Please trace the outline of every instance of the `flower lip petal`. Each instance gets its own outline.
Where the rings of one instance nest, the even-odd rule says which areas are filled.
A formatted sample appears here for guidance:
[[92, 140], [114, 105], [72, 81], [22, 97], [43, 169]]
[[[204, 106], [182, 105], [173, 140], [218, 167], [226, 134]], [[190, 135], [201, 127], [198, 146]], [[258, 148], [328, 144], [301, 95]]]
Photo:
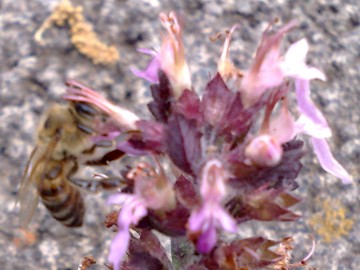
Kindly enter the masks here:
[[216, 245], [217, 239], [217, 235], [215, 225], [214, 227], [212, 223], [200, 237], [197, 243], [197, 250], [201, 253], [205, 254], [210, 252], [214, 247]]
[[304, 133], [315, 138], [321, 139], [322, 138], [328, 138], [332, 136], [332, 133], [330, 128], [326, 125], [321, 125], [313, 122], [312, 119], [308, 118], [306, 115], [302, 114], [295, 123], [293, 136], [294, 136], [298, 134]]
[[310, 98], [310, 84], [309, 80], [299, 79], [295, 80], [296, 96], [299, 110], [316, 124], [318, 125], [327, 127], [328, 126], [327, 122], [325, 118], [318, 108], [315, 105]]
[[307, 66], [305, 60], [306, 62], [306, 57], [309, 47], [306, 39], [301, 39], [290, 46], [285, 55], [283, 62], [280, 63], [281, 68], [283, 71], [285, 76], [293, 77], [298, 78], [310, 80], [313, 79], [319, 79], [325, 81], [326, 79], [325, 75], [321, 71], [316, 68]]
[[124, 194], [117, 194], [111, 196], [108, 200], [108, 204], [122, 204], [122, 208], [119, 213], [117, 223], [118, 228], [118, 232], [112, 242], [108, 258], [108, 261], [112, 263], [115, 270], [120, 270], [121, 262], [127, 250], [129, 243], [130, 237], [129, 230], [131, 225], [136, 225], [147, 213], [146, 202], [140, 197], [136, 195]]
[[228, 232], [235, 233], [236, 233], [237, 229], [237, 225], [236, 221], [222, 208], [220, 206], [219, 208], [216, 212], [216, 217], [217, 221], [222, 228], [224, 230]]
[[146, 80], [152, 83], [158, 83], [159, 79], [158, 76], [158, 72], [160, 68], [161, 64], [160, 58], [159, 54], [155, 51], [150, 49], [144, 48], [140, 48], [142, 49], [138, 49], [138, 51], [144, 54], [150, 55], [153, 56], [153, 57], [149, 63], [145, 70], [140, 70], [136, 68], [132, 67], [130, 67], [130, 69], [134, 75], [138, 77]]
[[189, 231], [196, 232], [201, 230], [206, 217], [205, 216], [205, 210], [207, 210], [203, 207], [201, 207], [201, 208], [194, 211], [193, 212], [188, 220], [187, 226], [188, 226]]
[[130, 67], [130, 69], [134, 75], [140, 78], [142, 78], [152, 83], [158, 83], [159, 79], [158, 78], [158, 71], [160, 67], [160, 63], [158, 59], [155, 56], [155, 58], [151, 60], [151, 61], [146, 69], [142, 71], [137, 69], [133, 67]]
[[122, 258], [123, 258], [127, 250], [130, 238], [130, 235], [128, 231], [128, 228], [122, 228], [124, 229], [120, 230], [112, 241], [108, 257], [108, 261], [113, 264], [114, 270], [119, 270], [121, 265]]
[[327, 139], [323, 139], [311, 138], [311, 142], [314, 149], [314, 151], [323, 169], [333, 175], [341, 179], [344, 184], [350, 184], [354, 183], [352, 178], [348, 173], [339, 163], [333, 156], [331, 152], [328, 144], [326, 140]]
[[137, 222], [141, 220], [147, 213], [147, 209], [144, 204], [143, 202], [136, 202], [134, 206], [133, 213], [133, 218], [135, 222], [133, 223], [139, 223]]
[[146, 71], [142, 71], [136, 68], [132, 67], [130, 67], [130, 71], [137, 77], [145, 80], [151, 83], [155, 83], [159, 81], [158, 80], [157, 77], [153, 76], [153, 74], [149, 72], [149, 73]]

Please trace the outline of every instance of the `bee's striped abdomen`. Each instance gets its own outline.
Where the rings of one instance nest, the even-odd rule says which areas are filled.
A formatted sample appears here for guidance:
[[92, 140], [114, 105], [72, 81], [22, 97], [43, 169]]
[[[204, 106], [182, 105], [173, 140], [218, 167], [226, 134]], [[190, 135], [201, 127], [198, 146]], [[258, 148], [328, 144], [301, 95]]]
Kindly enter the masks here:
[[49, 177], [48, 173], [43, 180], [41, 185], [39, 185], [38, 190], [40, 196], [45, 206], [53, 217], [64, 225], [70, 227], [78, 227], [82, 226], [85, 209], [84, 202], [79, 190], [72, 186], [67, 179], [62, 177], [62, 173], [58, 173], [55, 178]]

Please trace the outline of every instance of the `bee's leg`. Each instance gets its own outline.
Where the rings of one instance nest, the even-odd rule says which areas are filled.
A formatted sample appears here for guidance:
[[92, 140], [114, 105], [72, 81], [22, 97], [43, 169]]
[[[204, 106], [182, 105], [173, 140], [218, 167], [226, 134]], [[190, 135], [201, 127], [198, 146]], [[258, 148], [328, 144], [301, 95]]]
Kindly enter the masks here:
[[94, 193], [98, 192], [102, 190], [115, 190], [123, 187], [127, 185], [123, 178], [119, 177], [115, 177], [105, 178], [106, 177], [99, 179], [87, 179], [73, 178], [69, 179], [71, 183], [80, 188]]
[[108, 165], [109, 163], [110, 162], [121, 158], [126, 155], [125, 154], [123, 151], [115, 149], [107, 153], [102, 157], [100, 159], [92, 160], [86, 162], [86, 165], [95, 166]]

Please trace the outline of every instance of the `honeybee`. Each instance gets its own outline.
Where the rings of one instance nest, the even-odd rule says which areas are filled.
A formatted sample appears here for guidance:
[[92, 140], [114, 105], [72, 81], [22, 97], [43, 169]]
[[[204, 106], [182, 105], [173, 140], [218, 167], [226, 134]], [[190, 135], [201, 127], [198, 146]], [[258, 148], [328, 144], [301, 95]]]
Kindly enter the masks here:
[[[36, 146], [32, 152], [25, 169], [18, 197], [20, 205], [20, 225], [25, 228], [29, 223], [36, 209], [39, 198], [52, 216], [64, 225], [70, 227], [80, 227], [83, 223], [85, 209], [84, 201], [78, 186], [81, 181], [74, 181], [71, 179], [78, 170], [81, 164], [104, 165], [109, 161], [119, 158], [124, 154], [121, 151], [113, 150], [111, 143], [101, 145], [92, 141], [91, 137], [97, 134], [97, 126], [104, 116], [95, 108], [89, 104], [81, 102], [75, 102], [71, 101], [66, 104], [53, 104], [43, 116], [38, 129]], [[108, 148], [108, 153], [98, 160], [93, 159], [92, 155], [99, 146]], [[96, 183], [105, 187], [113, 187], [117, 185], [113, 183], [113, 179], [108, 179], [108, 182]], [[90, 182], [86, 185], [90, 186]]]

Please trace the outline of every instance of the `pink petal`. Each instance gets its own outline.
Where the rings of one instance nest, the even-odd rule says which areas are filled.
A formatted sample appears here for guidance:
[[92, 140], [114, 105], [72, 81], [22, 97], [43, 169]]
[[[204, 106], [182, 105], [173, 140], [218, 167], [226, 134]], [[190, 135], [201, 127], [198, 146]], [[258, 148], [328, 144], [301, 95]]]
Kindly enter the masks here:
[[130, 238], [130, 235], [128, 229], [130, 228], [122, 228], [122, 229], [118, 231], [117, 235], [115, 237], [112, 241], [108, 257], [108, 261], [113, 264], [114, 270], [119, 270], [121, 265], [121, 262], [123, 258], [127, 251]]
[[200, 209], [194, 210], [188, 220], [187, 226], [188, 226], [189, 231], [193, 232], [197, 232], [202, 230], [203, 223], [205, 222], [206, 218], [205, 211], [204, 207], [201, 207]]
[[126, 200], [124, 203], [122, 208], [119, 213], [118, 220], [118, 225], [119, 229], [123, 227], [128, 227], [131, 225], [136, 225], [147, 213], [147, 209], [145, 203], [145, 202], [142, 198], [138, 197], [135, 195], [127, 195]]
[[320, 125], [312, 121], [313, 120], [307, 117], [307, 116], [302, 114], [295, 123], [293, 137], [299, 134], [303, 133], [315, 138], [322, 139], [331, 137], [332, 133], [329, 126]]
[[338, 162], [333, 156], [331, 152], [328, 144], [326, 140], [327, 139], [323, 139], [311, 138], [311, 142], [315, 153], [318, 159], [320, 164], [324, 170], [337, 177], [341, 179], [344, 184], [350, 184], [353, 182], [352, 178], [348, 173]]
[[226, 212], [223, 208], [219, 207], [220, 208], [216, 211], [214, 211], [215, 213], [214, 215], [217, 220], [218, 223], [222, 229], [228, 232], [235, 233], [237, 232], [237, 224], [233, 217]]
[[275, 118], [271, 120], [270, 125], [269, 131], [269, 135], [277, 139], [280, 144], [283, 144], [293, 139], [294, 136], [295, 122], [293, 117], [289, 111], [285, 103], [283, 103], [279, 115]]
[[107, 204], [119, 204], [123, 206], [119, 213], [117, 222], [118, 228], [118, 233], [113, 240], [110, 249], [108, 260], [110, 262], [113, 264], [115, 270], [120, 270], [121, 262], [127, 250], [129, 241], [130, 240], [129, 229], [132, 224], [135, 225], [147, 214], [147, 211], [145, 203], [141, 198], [134, 195], [124, 194], [120, 193], [109, 197]]
[[147, 70], [142, 71], [132, 67], [130, 67], [131, 72], [136, 76], [140, 78], [144, 79], [150, 82], [151, 83], [157, 83], [158, 81], [158, 76], [157, 74], [158, 68], [154, 68], [150, 66], [146, 69]]
[[132, 224], [137, 224], [143, 217], [147, 215], [147, 209], [144, 201], [141, 199], [142, 200], [137, 200], [133, 202], [131, 206], [129, 206], [129, 212], [125, 214], [128, 216], [124, 215], [124, 219], [129, 218], [127, 219], [132, 220]]
[[308, 80], [315, 79], [319, 79], [325, 81], [326, 79], [324, 74], [319, 70], [313, 67], [308, 67], [306, 64], [306, 55], [308, 51], [309, 47], [307, 42], [305, 39], [301, 39], [301, 40], [291, 45], [286, 53], [284, 57], [284, 61], [280, 64], [283, 72], [285, 76], [304, 79]]
[[117, 193], [119, 194], [110, 195], [107, 201], [107, 204], [113, 204], [122, 205], [133, 198], [133, 195], [121, 193]]
[[328, 127], [327, 121], [321, 112], [315, 105], [310, 98], [310, 84], [309, 80], [299, 79], [298, 78], [295, 82], [296, 91], [296, 95], [299, 111], [306, 116], [314, 122], [314, 124], [325, 127]]
[[140, 49], [137, 51], [139, 51], [145, 54], [153, 55], [153, 59], [150, 62], [145, 70], [139, 70], [133, 67], [130, 67], [130, 69], [136, 77], [142, 78], [152, 83], [156, 83], [159, 81], [158, 78], [158, 72], [160, 68], [160, 60], [159, 55], [155, 52], [151, 50], [147, 49]]
[[128, 130], [132, 130], [136, 129], [136, 123], [139, 119], [137, 115], [126, 109], [114, 105], [101, 95], [93, 90], [82, 85], [74, 81], [68, 81], [67, 84], [69, 86], [67, 89], [67, 94], [63, 96], [63, 98], [69, 100], [85, 102], [94, 105], [111, 116], [112, 118], [121, 129]]
[[217, 241], [217, 234], [215, 226], [212, 224], [210, 224], [208, 228], [206, 230], [200, 237], [197, 243], [197, 250], [201, 253], [205, 254], [210, 252], [215, 246]]

